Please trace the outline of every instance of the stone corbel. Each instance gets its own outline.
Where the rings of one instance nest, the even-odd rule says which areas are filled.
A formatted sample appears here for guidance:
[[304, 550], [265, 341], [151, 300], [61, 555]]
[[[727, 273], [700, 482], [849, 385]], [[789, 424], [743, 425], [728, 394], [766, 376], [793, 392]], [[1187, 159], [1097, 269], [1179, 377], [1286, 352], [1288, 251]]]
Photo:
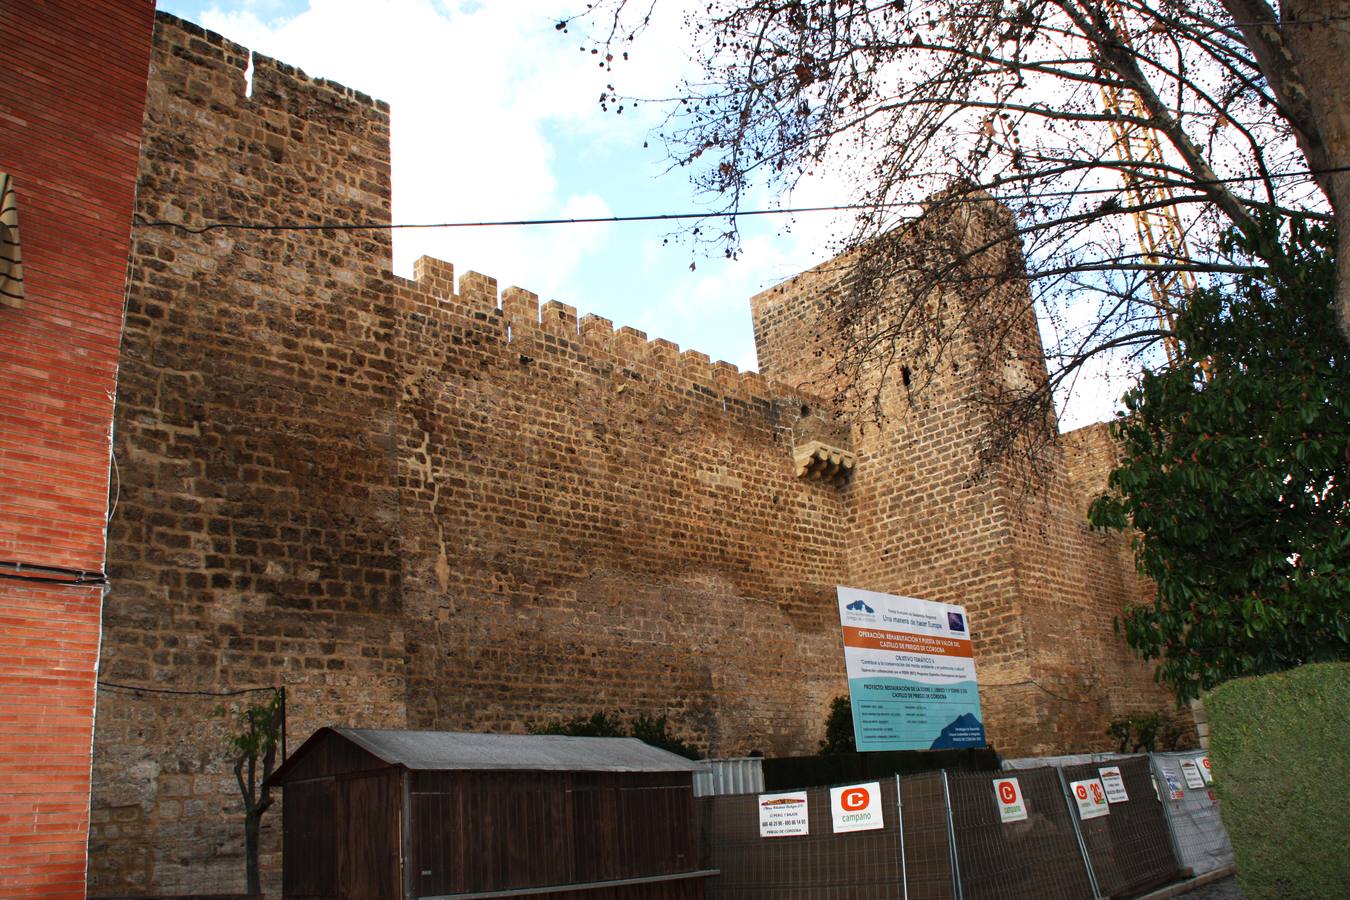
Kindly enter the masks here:
[[837, 487], [843, 487], [849, 482], [856, 467], [856, 455], [852, 452], [828, 445], [819, 441], [813, 441], [795, 450], [794, 457], [798, 477], [827, 482]]

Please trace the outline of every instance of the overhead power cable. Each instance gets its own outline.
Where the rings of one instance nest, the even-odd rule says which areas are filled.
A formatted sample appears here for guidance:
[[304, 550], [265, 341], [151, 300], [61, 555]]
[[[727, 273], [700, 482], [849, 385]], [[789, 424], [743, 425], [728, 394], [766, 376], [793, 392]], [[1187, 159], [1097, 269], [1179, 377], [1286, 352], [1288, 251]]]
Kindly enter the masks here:
[[[220, 230], [271, 232], [298, 231], [342, 231], [544, 226], [555, 225], [605, 224], [652, 221], [671, 221], [697, 219], [731, 219], [746, 217], [898, 208], [920, 206], [920, 200], [873, 204], [864, 203], [727, 211], [685, 212], [615, 216], [438, 222], [434, 223], [389, 223], [367, 222], [343, 223], [274, 223], [218, 222], [195, 226], [164, 220], [148, 221], [138, 218], [133, 227], [174, 229], [191, 234], [200, 234]], [[1121, 188], [1095, 188], [1059, 191], [1031, 192], [1006, 199], [1032, 201], [1045, 198], [1123, 193]], [[1265, 180], [1256, 175], [1206, 180], [1188, 180], [1177, 184], [1201, 187], [1205, 185], [1230, 184]], [[1265, 177], [1274, 178], [1306, 177], [1350, 171], [1350, 165], [1327, 169], [1280, 173]], [[986, 202], [983, 198], [971, 196], [943, 199], [942, 204]], [[980, 189], [997, 190], [1001, 183], [995, 182]]]
[[66, 567], [5, 560], [0, 560], [0, 577], [17, 581], [78, 586], [102, 586], [108, 583], [107, 574], [101, 571], [92, 571]]
[[195, 696], [222, 697], [236, 696], [258, 692], [278, 692], [284, 689], [280, 686], [257, 687], [220, 691], [162, 688], [134, 685], [98, 680], [97, 684], [101, 687], [133, 691], [142, 693]]

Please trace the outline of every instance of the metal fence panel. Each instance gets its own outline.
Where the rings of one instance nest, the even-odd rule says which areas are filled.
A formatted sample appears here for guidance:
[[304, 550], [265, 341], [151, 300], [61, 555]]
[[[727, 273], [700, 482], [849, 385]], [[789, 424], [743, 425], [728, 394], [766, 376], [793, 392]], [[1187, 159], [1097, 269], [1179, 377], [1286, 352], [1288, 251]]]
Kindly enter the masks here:
[[[1161, 798], [1177, 844], [1181, 865], [1198, 875], [1234, 864], [1232, 847], [1220, 818], [1218, 804], [1211, 788], [1193, 789], [1185, 784], [1181, 764], [1182, 760], [1194, 760], [1207, 754], [1201, 750], [1152, 753], [1150, 757]], [[1170, 773], [1180, 785], [1184, 796], [1177, 800], [1171, 799], [1164, 772]]]
[[993, 782], [1000, 776], [989, 774], [950, 775], [955, 833], [963, 900], [1084, 900], [1093, 894], [1061, 784], [1054, 768], [1018, 770], [1016, 774], [1028, 815], [1025, 821], [1002, 823]]
[[694, 793], [696, 797], [760, 793], [765, 791], [765, 784], [762, 757], [706, 760], [707, 769], [694, 774]]
[[901, 787], [906, 893], [907, 900], [955, 900], [949, 842], [949, 829], [942, 771], [901, 777]]
[[1001, 765], [1004, 770], [1015, 770], [1050, 766], [1060, 768], [1093, 763], [1105, 766], [1113, 765], [1127, 759], [1146, 759], [1146, 754], [1131, 754], [1112, 752], [1090, 752], [1047, 757], [1039, 757], [1004, 759]]
[[1142, 756], [1101, 764], [1093, 763], [1064, 767], [1064, 777], [1070, 782], [1100, 777], [1100, 769], [1110, 765], [1119, 768], [1128, 801], [1109, 804], [1109, 815], [1080, 821], [1080, 827], [1099, 887], [1103, 895], [1111, 897], [1141, 893], [1171, 880], [1178, 874], [1179, 865], [1174, 853], [1164, 810], [1154, 790], [1148, 760]]
[[897, 814], [895, 778], [881, 779], [884, 829], [840, 834], [833, 834], [829, 788], [807, 790], [809, 835], [765, 838], [759, 836], [758, 795], [708, 796], [697, 800], [703, 816], [705, 843], [704, 868], [720, 870], [720, 874], [707, 882], [708, 900], [880, 900], [904, 900], [900, 863], [900, 828]]
[[[1022, 768], [1019, 760], [1003, 775], [1017, 777], [1028, 816], [1024, 821], [1003, 823], [994, 788], [997, 773], [928, 773], [880, 779], [886, 828], [847, 834], [833, 834], [829, 788], [808, 788], [810, 833], [804, 836], [760, 838], [757, 793], [703, 797], [697, 801], [705, 835], [703, 867], [722, 871], [707, 883], [707, 896], [716, 900], [768, 900], [774, 898], [833, 900], [1084, 900], [1095, 896], [1133, 896], [1172, 880], [1186, 864], [1199, 873], [1220, 867], [1232, 854], [1208, 791], [1187, 788], [1181, 800], [1168, 803], [1165, 781], [1160, 795], [1155, 789], [1155, 767], [1168, 767], [1181, 778], [1180, 760], [1200, 755], [1198, 751], [1145, 757], [1095, 754], [1057, 760], [1058, 767]], [[1067, 790], [1068, 782], [1098, 777], [1106, 765], [1118, 766], [1129, 800], [1110, 805], [1108, 815], [1081, 821]], [[1181, 847], [1167, 824], [1181, 818]], [[1178, 857], [1184, 848], [1194, 855]]]

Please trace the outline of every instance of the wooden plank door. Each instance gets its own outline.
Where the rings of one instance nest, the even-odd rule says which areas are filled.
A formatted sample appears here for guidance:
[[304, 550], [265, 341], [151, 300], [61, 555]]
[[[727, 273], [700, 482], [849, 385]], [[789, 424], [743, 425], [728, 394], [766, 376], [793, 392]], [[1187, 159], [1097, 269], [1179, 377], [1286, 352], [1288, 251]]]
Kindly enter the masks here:
[[338, 863], [341, 896], [350, 900], [402, 900], [401, 853], [401, 781], [396, 769], [339, 779], [339, 821], [342, 831], [336, 842], [340, 856]]

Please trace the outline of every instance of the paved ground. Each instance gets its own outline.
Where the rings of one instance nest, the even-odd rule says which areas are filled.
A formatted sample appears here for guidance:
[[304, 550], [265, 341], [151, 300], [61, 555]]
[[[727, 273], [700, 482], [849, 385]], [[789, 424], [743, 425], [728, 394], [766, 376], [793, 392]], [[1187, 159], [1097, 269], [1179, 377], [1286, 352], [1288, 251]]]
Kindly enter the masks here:
[[1243, 900], [1244, 896], [1234, 877], [1230, 876], [1217, 882], [1194, 889], [1178, 896], [1187, 900]]

